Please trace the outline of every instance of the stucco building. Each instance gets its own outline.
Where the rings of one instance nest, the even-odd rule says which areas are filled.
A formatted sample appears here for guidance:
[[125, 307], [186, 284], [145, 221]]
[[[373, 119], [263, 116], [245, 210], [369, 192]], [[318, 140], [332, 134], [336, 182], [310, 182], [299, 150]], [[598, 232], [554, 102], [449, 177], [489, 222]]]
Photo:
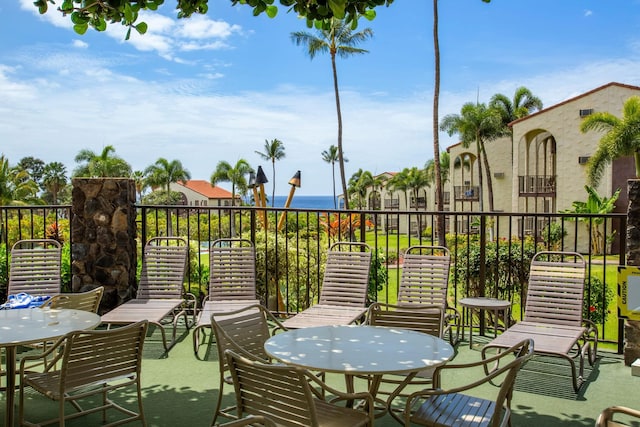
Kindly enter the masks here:
[[[205, 180], [187, 180], [189, 181], [170, 184], [170, 190], [181, 193], [183, 196], [182, 200], [183, 204], [196, 207], [201, 206], [207, 206], [211, 207], [220, 206], [232, 206], [232, 193], [220, 187], [211, 185], [211, 183]], [[240, 197], [236, 194], [236, 205], [241, 201]]]

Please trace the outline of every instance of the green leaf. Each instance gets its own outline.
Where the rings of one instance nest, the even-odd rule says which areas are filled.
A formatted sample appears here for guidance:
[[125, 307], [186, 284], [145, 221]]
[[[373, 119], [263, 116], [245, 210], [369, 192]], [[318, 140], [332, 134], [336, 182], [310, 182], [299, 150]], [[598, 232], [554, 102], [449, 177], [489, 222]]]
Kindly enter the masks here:
[[73, 1], [71, 0], [64, 0], [60, 7], [60, 10], [64, 12], [69, 12], [73, 10]]
[[98, 19], [94, 26], [97, 31], [105, 31], [107, 27], [107, 24], [105, 20], [103, 19]]
[[376, 18], [376, 14], [375, 10], [371, 9], [367, 10], [362, 16], [366, 17], [364, 18], [370, 21], [374, 20]]
[[146, 5], [148, 9], [153, 11], [157, 10], [158, 6], [157, 3], [153, 2], [148, 2]]
[[129, 27], [126, 34], [125, 39], [125, 40], [129, 40], [130, 38], [131, 31], [131, 27]]
[[134, 13], [131, 7], [130, 3], [126, 2], [124, 6], [124, 16], [126, 21], [128, 22], [132, 22], [135, 20], [134, 17]]
[[135, 26], [135, 28], [139, 34], [143, 35], [147, 32], [148, 26], [145, 22], [141, 22]]
[[78, 34], [80, 35], [84, 35], [86, 32], [88, 28], [88, 24], [86, 23], [82, 23], [84, 24], [75, 24], [73, 27], [74, 31]]
[[37, 0], [39, 1], [35, 1], [34, 4], [37, 8], [38, 6], [39, 13], [42, 14], [46, 13], [48, 9], [48, 5], [46, 1], [44, 0]]
[[329, 7], [333, 13], [334, 17], [338, 19], [343, 19], [345, 15], [346, 4], [346, 0], [328, 0]]
[[273, 18], [276, 17], [278, 10], [277, 6], [276, 6], [271, 5], [266, 8], [266, 13], [269, 18]]

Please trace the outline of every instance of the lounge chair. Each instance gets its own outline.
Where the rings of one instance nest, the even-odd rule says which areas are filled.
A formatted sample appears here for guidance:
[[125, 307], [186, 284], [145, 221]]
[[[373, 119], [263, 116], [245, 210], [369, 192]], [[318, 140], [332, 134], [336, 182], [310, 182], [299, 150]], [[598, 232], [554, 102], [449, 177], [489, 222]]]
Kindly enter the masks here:
[[458, 340], [461, 322], [461, 317], [459, 312], [448, 304], [448, 287], [451, 257], [448, 248], [440, 246], [416, 245], [408, 248], [405, 253], [398, 290], [397, 305], [441, 305], [445, 311], [443, 336], [448, 336], [451, 344], [455, 345]]
[[[183, 316], [186, 327], [190, 327], [188, 313], [192, 313], [195, 319], [196, 298], [193, 294], [185, 293], [183, 283], [186, 263], [188, 256], [188, 246], [186, 240], [180, 237], [156, 237], [149, 240], [145, 246], [141, 276], [136, 298], [128, 301], [112, 310], [102, 316], [102, 322], [109, 327], [114, 324], [126, 324], [146, 320], [160, 329], [165, 350], [169, 350], [175, 344], [178, 319]], [[172, 323], [172, 340], [170, 344], [167, 342], [164, 324]]]
[[256, 297], [256, 282], [255, 249], [252, 242], [246, 239], [238, 239], [228, 238], [215, 240], [211, 245], [209, 253], [210, 270], [209, 275], [209, 291], [193, 332], [193, 348], [196, 355], [200, 344], [200, 334], [205, 328], [211, 329], [211, 315], [221, 313], [238, 310], [261, 302]]
[[[544, 251], [536, 254], [531, 262], [525, 305], [524, 318], [483, 347], [482, 354], [484, 358], [490, 349], [504, 350], [527, 338], [535, 340], [535, 354], [558, 357], [568, 361], [571, 367], [574, 391], [578, 391], [583, 382], [584, 359], [588, 359], [591, 366], [595, 362], [598, 338], [597, 329], [593, 323], [583, 318], [583, 299], [585, 279], [585, 260], [580, 254], [573, 252], [564, 252]], [[579, 358], [579, 370], [577, 373], [574, 359]]]
[[18, 241], [12, 246], [7, 293], [9, 295], [16, 295], [20, 293], [26, 293], [32, 296], [47, 296], [51, 297], [61, 292], [61, 246], [58, 241], [50, 239], [28, 239]]
[[371, 250], [367, 244], [358, 242], [335, 242], [327, 253], [327, 258], [321, 290], [319, 303], [312, 306], [284, 321], [284, 326], [289, 329], [295, 329], [314, 326], [339, 325], [351, 324], [363, 318], [366, 311], [366, 302], [371, 264]]
[[[517, 374], [520, 368], [533, 354], [534, 344], [532, 340], [526, 339], [490, 358], [474, 362], [462, 364], [449, 363], [435, 368], [433, 388], [412, 393], [407, 400], [404, 412], [404, 425], [408, 427], [416, 424], [431, 427], [463, 426], [467, 427], [506, 427], [510, 422], [512, 393]], [[447, 389], [440, 384], [445, 371], [453, 369], [465, 369], [466, 384]], [[488, 383], [500, 385], [479, 391], [474, 389]], [[476, 368], [481, 366], [485, 369], [486, 375], [478, 375], [483, 371]], [[516, 358], [508, 362], [502, 360], [513, 355]], [[502, 367], [499, 362], [505, 362]], [[465, 393], [472, 390], [472, 394]]]

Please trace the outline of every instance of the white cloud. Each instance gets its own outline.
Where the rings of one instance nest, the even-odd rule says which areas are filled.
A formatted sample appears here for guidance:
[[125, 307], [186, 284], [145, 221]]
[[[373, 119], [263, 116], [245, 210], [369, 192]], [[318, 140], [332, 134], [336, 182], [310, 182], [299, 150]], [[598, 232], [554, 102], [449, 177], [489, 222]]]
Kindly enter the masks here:
[[73, 39], [72, 45], [77, 48], [84, 49], [88, 48], [89, 46], [89, 44], [81, 40], [75, 39], [74, 41]]
[[585, 10], [584, 12], [584, 16], [587, 17], [591, 16], [593, 15], [593, 11], [591, 10]]

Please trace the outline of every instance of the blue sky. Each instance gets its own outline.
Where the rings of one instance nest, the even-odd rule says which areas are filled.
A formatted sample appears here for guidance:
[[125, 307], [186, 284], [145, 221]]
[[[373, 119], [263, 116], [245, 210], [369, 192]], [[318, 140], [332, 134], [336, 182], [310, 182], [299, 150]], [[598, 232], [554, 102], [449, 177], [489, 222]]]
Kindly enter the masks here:
[[[247, 6], [231, 6], [230, 0], [210, 0], [208, 15], [179, 20], [175, 16], [175, 1], [167, 0], [158, 12], [141, 16], [149, 26], [148, 34], [124, 41], [124, 27], [112, 24], [104, 34], [90, 29], [83, 37], [74, 33], [68, 20], [53, 8], [44, 16], [39, 15], [31, 0], [2, 0], [0, 7], [0, 151], [14, 164], [27, 155], [64, 163], [70, 173], [77, 165], [73, 158], [82, 148], [99, 152], [109, 144], [138, 171], [162, 158], [181, 160], [194, 179], [208, 180], [220, 159], [233, 164], [242, 157], [255, 167], [262, 165], [271, 181], [271, 165], [257, 157], [267, 139], [279, 138], [285, 144], [286, 158], [276, 162], [276, 194], [288, 194], [287, 182], [297, 169], [302, 171], [302, 186], [295, 194], [310, 195], [331, 194], [331, 166], [321, 160], [321, 152], [337, 142], [337, 125], [329, 56], [322, 55], [310, 60], [304, 49], [291, 43], [291, 31], [309, 31], [302, 20], [282, 8], [276, 18], [254, 17]], [[518, 86], [527, 86], [547, 107], [610, 82], [640, 85], [640, 0], [493, 0], [489, 5], [479, 0], [441, 0], [439, 6], [441, 61], [440, 117], [459, 112], [464, 102], [486, 102], [497, 92], [511, 97]], [[370, 53], [338, 60], [348, 177], [361, 168], [374, 174], [422, 165], [432, 157], [433, 40], [431, 0], [395, 0], [391, 7], [378, 8], [375, 21], [361, 20], [359, 29], [372, 28], [375, 37], [362, 45]], [[440, 133], [442, 149], [458, 140]]]

